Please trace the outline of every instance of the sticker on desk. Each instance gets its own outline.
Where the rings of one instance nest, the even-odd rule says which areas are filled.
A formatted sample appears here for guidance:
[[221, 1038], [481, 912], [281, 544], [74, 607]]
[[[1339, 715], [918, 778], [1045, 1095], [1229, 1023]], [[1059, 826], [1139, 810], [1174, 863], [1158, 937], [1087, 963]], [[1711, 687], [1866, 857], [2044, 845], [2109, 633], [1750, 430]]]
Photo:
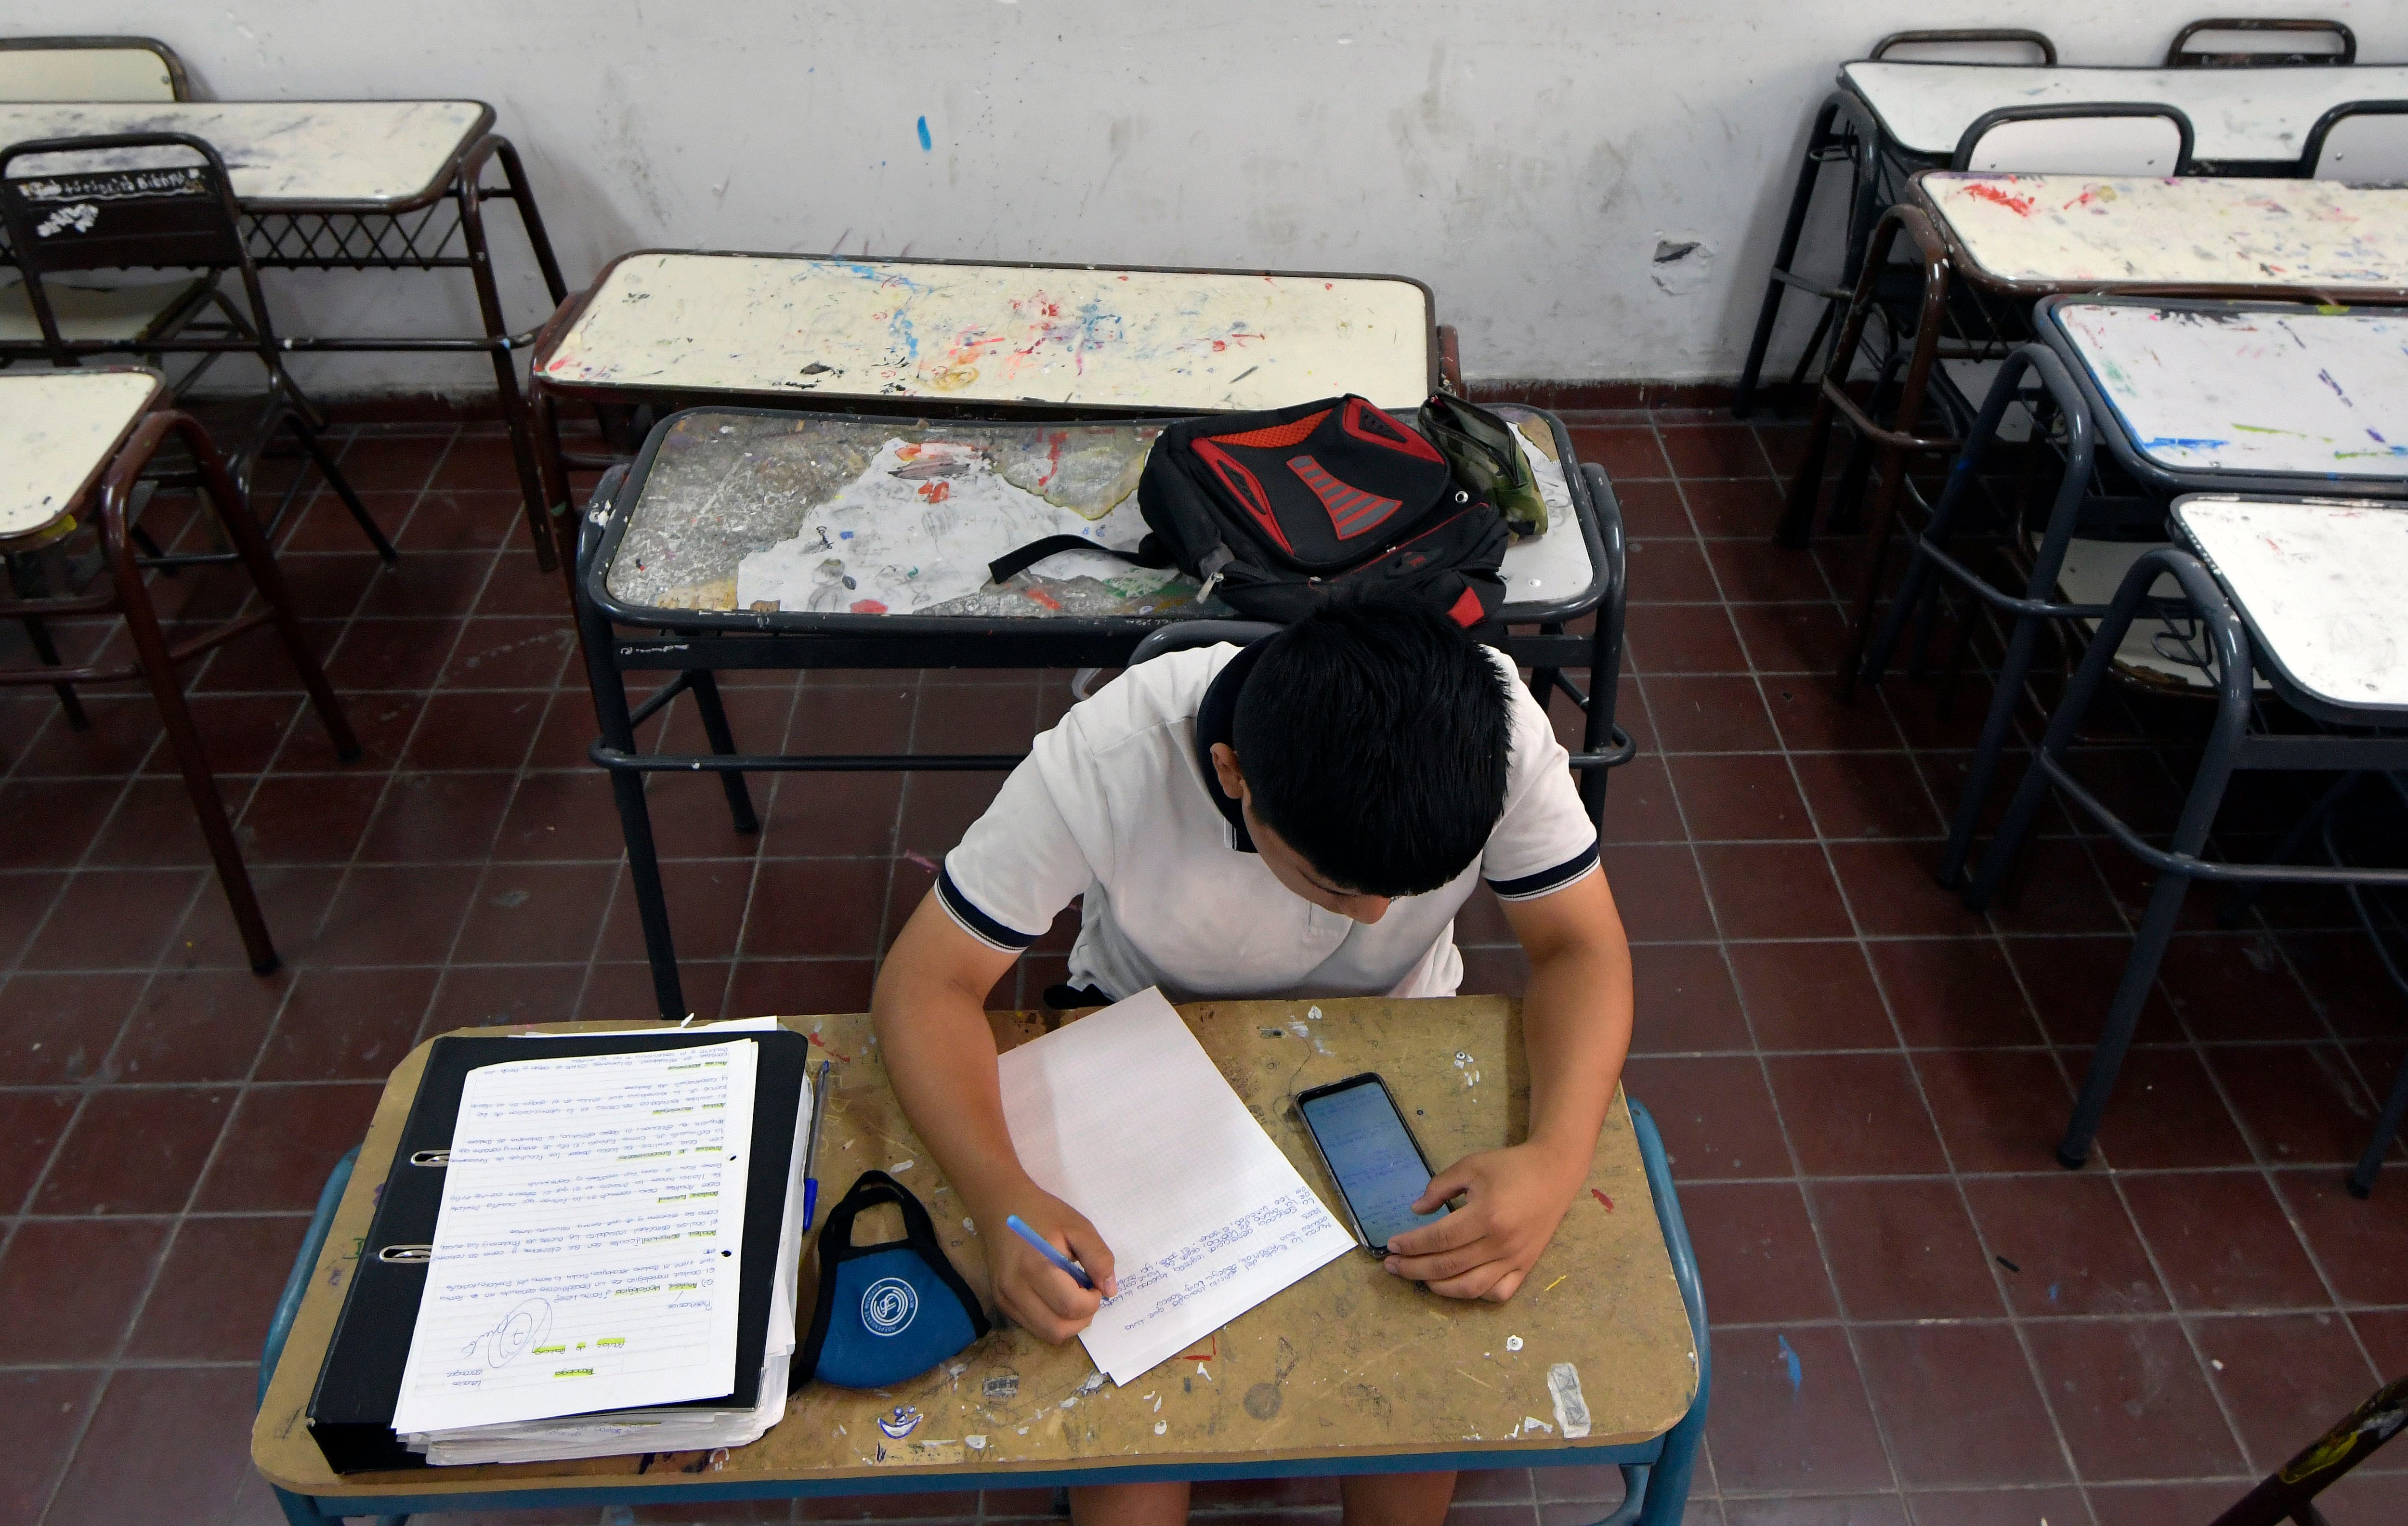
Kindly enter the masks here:
[[908, 1440], [881, 1442], [874, 1459], [875, 1465], [899, 1467], [946, 1465], [956, 1465], [966, 1462], [967, 1450], [962, 1440]]
[[1566, 1440], [1583, 1438], [1590, 1433], [1591, 1417], [1584, 1397], [1576, 1367], [1570, 1362], [1557, 1362], [1549, 1367], [1547, 1382], [1558, 1428]]

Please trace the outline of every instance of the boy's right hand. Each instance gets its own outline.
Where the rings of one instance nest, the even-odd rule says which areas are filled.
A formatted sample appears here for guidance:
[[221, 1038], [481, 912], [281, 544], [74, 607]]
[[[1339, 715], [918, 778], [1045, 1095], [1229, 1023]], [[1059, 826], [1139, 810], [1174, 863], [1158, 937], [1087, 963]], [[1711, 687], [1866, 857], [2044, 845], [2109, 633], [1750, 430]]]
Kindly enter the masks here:
[[[1069, 1205], [1031, 1184], [1006, 1199], [980, 1205], [975, 1217], [985, 1252], [996, 1305], [1009, 1319], [1052, 1344], [1062, 1345], [1088, 1326], [1104, 1298], [1117, 1293], [1112, 1254], [1090, 1222]], [[1049, 1262], [1005, 1223], [1013, 1213], [1047, 1241], [1086, 1270], [1098, 1291], [1082, 1289], [1072, 1277]]]

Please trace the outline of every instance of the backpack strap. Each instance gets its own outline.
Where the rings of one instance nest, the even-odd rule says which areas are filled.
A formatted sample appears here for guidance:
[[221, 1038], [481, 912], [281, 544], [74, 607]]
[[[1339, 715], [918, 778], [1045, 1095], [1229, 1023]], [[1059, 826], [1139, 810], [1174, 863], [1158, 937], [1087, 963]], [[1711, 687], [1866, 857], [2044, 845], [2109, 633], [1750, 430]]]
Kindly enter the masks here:
[[1016, 574], [1054, 554], [1073, 550], [1103, 553], [1140, 567], [1158, 568], [1174, 566], [1173, 559], [1155, 535], [1148, 535], [1135, 552], [1104, 546], [1077, 535], [1063, 534], [1042, 537], [1005, 553], [989, 563], [990, 580], [998, 585]]

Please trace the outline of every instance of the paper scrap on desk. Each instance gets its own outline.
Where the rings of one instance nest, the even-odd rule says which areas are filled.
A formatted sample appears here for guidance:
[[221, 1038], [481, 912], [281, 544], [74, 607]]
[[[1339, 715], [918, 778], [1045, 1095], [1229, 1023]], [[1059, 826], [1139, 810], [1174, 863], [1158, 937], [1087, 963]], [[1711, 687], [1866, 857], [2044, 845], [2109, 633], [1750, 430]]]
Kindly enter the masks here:
[[1081, 1337], [1093, 1361], [1123, 1385], [1354, 1248], [1354, 1242], [1254, 1118], [1159, 990], [1150, 990], [1001, 1055], [1002, 1102], [1016, 1152], [1036, 1183], [1087, 1216], [1114, 1255], [1118, 1290]]
[[[988, 585], [988, 563], [1008, 551], [1049, 535], [1068, 535], [1125, 549], [1135, 549], [1147, 531], [1133, 497], [1123, 497], [1095, 521], [1008, 480], [983, 449], [945, 440], [910, 443], [890, 437], [864, 471], [825, 505], [810, 510], [797, 535], [743, 557], [738, 567], [737, 606], [749, 611], [766, 604], [785, 611], [905, 613], [962, 597]], [[1150, 588], [1168, 580], [1168, 572], [1140, 569], [1099, 552], [1063, 551], [1039, 563], [1048, 577], [1114, 578], [1141, 574]]]
[[739, 1276], [758, 1045], [744, 1039], [659, 1051], [509, 1062], [472, 1070], [464, 1087], [423, 1297], [393, 1424], [396, 1433], [423, 1433], [713, 1397], [733, 1392]]

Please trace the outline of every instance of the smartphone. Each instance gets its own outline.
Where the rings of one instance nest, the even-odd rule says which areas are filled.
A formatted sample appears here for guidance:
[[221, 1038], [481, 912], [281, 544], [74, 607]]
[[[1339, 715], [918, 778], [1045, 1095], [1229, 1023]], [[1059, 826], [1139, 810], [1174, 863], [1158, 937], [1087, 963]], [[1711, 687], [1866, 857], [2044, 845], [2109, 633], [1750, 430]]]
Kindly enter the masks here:
[[1436, 1220], [1450, 1210], [1443, 1205], [1430, 1214], [1415, 1214], [1411, 1208], [1431, 1182], [1433, 1172], [1383, 1079], [1377, 1073], [1364, 1073], [1302, 1092], [1296, 1102], [1316, 1149], [1338, 1186], [1359, 1239], [1375, 1254], [1385, 1256], [1390, 1238]]

